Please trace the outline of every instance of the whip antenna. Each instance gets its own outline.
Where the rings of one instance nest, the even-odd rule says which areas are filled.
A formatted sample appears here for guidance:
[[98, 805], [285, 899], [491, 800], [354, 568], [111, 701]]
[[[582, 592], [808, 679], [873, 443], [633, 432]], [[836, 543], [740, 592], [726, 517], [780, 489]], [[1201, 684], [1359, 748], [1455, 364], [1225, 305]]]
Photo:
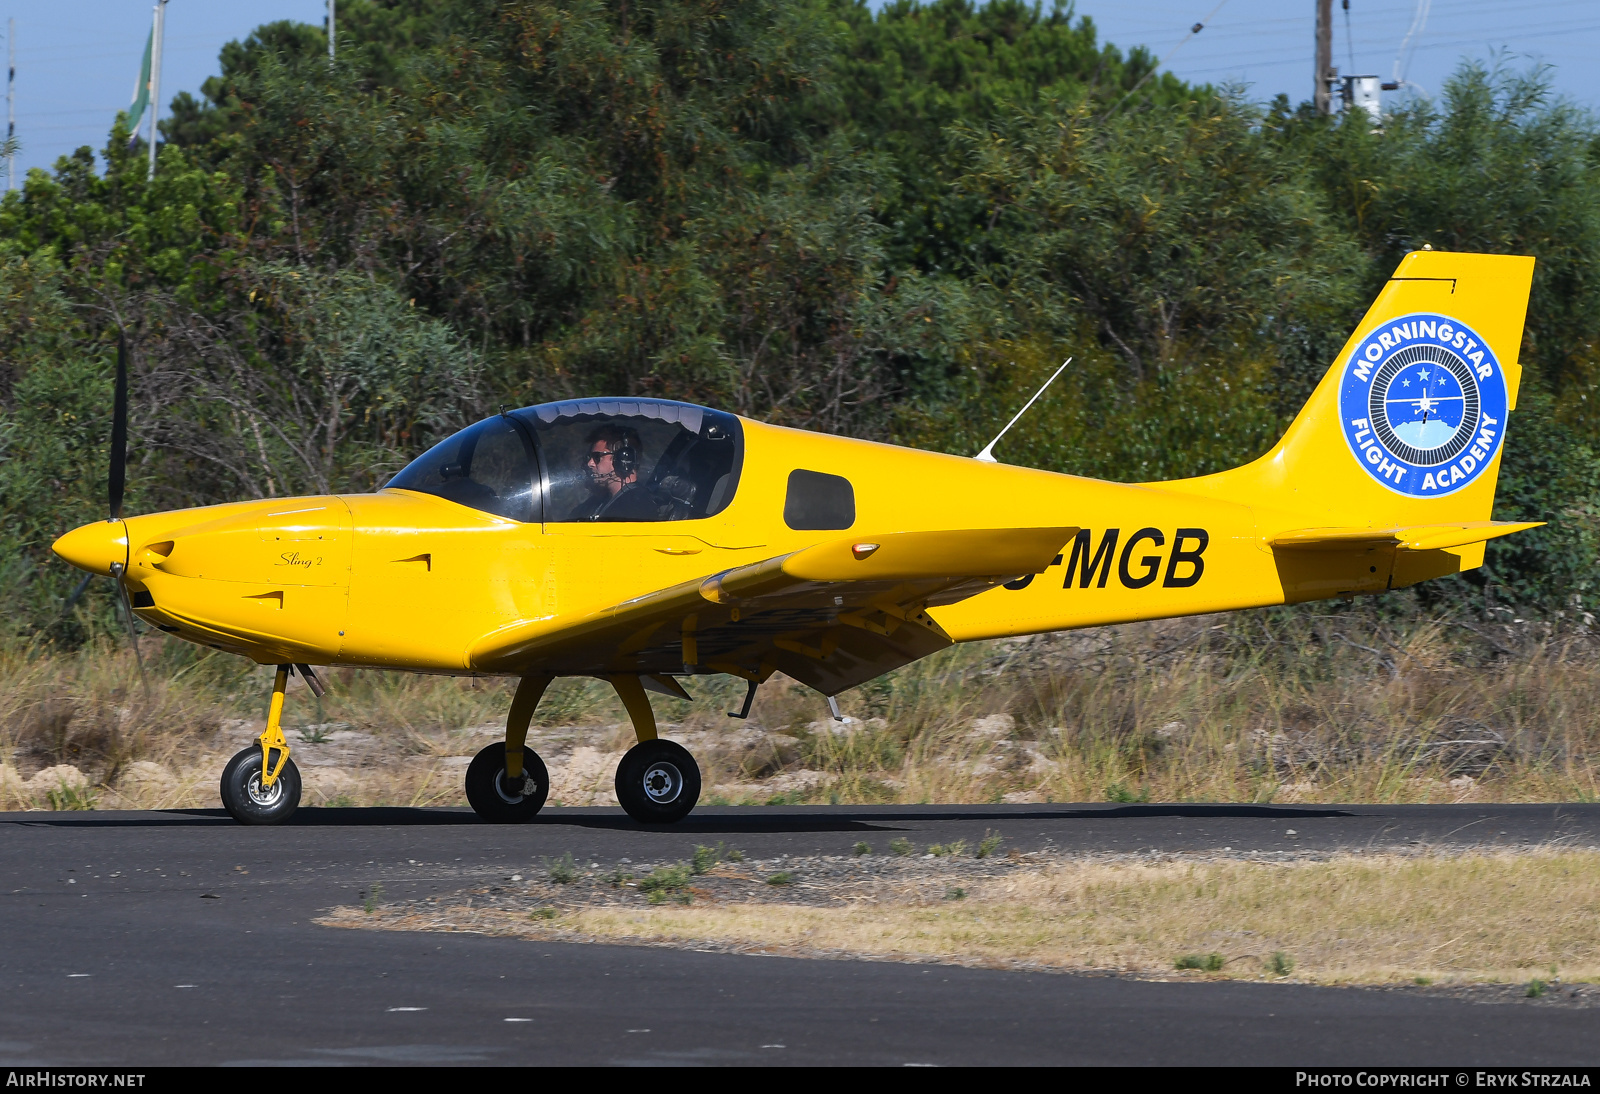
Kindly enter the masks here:
[[980, 461], [993, 463], [998, 462], [993, 454], [994, 447], [1059, 376], [1074, 359], [1070, 356], [1021, 409], [989, 444], [973, 458]]

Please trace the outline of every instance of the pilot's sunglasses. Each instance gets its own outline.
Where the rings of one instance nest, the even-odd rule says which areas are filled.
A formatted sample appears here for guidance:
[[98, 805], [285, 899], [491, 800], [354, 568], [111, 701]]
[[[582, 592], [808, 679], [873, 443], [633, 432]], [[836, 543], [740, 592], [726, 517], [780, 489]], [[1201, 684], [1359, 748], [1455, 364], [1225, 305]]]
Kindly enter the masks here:
[[585, 463], [597, 463], [605, 457], [613, 455], [612, 451], [603, 451], [601, 452], [592, 452], [587, 455], [585, 459]]

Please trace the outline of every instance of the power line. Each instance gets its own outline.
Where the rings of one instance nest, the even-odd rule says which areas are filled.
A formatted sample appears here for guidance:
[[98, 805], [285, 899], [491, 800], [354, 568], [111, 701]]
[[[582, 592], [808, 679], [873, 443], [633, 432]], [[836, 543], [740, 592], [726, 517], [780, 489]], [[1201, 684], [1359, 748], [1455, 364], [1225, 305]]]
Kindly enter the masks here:
[[[1413, 52], [1430, 53], [1443, 49], [1451, 49], [1479, 42], [1492, 42], [1497, 40], [1511, 48], [1518, 42], [1556, 36], [1565, 37], [1600, 30], [1600, 23], [1590, 21], [1575, 23], [1558, 22], [1532, 25], [1506, 36], [1467, 34], [1436, 38], [1431, 41], [1417, 44]], [[1303, 62], [1284, 58], [1281, 48], [1274, 48], [1250, 53], [1230, 53], [1232, 64], [1190, 69], [1191, 75], [1197, 76], [1236, 71], [1245, 64], [1264, 68], [1297, 66]], [[1356, 43], [1365, 49], [1376, 48], [1384, 44], [1384, 38], [1375, 34], [1369, 37], [1365, 36]]]
[[1391, 82], [1399, 86], [1405, 86], [1405, 72], [1409, 70], [1410, 58], [1415, 53], [1414, 38], [1424, 29], [1433, 0], [1416, 0], [1415, 10], [1412, 22], [1397, 51], [1392, 71]]
[[1227, 2], [1227, 0], [1220, 0], [1204, 20], [1194, 23], [1186, 35], [1153, 67], [1145, 73], [1116, 105], [1108, 112], [1107, 116], [1113, 113], [1137, 91], [1151, 76], [1164, 67], [1182, 46], [1203, 30], [1206, 24], [1210, 22]]

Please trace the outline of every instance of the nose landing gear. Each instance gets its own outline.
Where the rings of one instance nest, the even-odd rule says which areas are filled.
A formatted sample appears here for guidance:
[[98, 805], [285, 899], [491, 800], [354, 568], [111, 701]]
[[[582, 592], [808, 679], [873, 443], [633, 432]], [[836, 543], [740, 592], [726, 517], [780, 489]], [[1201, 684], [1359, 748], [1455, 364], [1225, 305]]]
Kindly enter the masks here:
[[[289, 757], [289, 747], [281, 727], [284, 696], [290, 665], [278, 665], [267, 724], [256, 745], [247, 748], [234, 756], [225, 767], [221, 777], [220, 794], [225, 809], [238, 822], [250, 825], [268, 825], [282, 823], [297, 809], [303, 785], [297, 767]], [[302, 668], [310, 683], [309, 669]]]

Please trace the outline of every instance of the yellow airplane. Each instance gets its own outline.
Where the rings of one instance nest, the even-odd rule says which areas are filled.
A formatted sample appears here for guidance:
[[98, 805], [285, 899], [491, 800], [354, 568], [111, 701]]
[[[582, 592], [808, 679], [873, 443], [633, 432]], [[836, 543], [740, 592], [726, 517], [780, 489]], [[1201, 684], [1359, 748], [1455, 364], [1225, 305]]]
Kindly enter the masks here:
[[[319, 689], [314, 665], [519, 677], [503, 740], [482, 749], [466, 771], [466, 796], [487, 821], [528, 821], [542, 808], [549, 786], [545, 765], [524, 742], [539, 697], [556, 676], [598, 676], [613, 683], [638, 735], [615, 774], [618, 802], [641, 823], [676, 822], [700, 795], [699, 767], [684, 747], [659, 738], [646, 690], [685, 697], [679, 676], [724, 673], [748, 681], [745, 716], [758, 685], [780, 670], [832, 700], [838, 693], [958, 642], [1378, 592], [1481, 566], [1485, 540], [1538, 525], [1489, 520], [1520, 368], [1517, 362], [1534, 259], [1425, 251], [1406, 256], [1282, 440], [1256, 462], [1219, 474], [1162, 483], [1116, 484], [956, 456], [771, 426], [700, 406], [647, 398], [579, 398], [497, 414], [437, 444], [376, 493], [271, 499], [120, 518], [120, 438], [113, 443], [113, 518], [63, 534], [53, 550], [80, 570], [113, 576], [130, 610], [164, 633], [278, 667], [265, 732], [225, 766], [220, 793], [229, 813], [245, 824], [281, 823], [297, 808], [301, 785], [280, 721], [290, 672]], [[125, 428], [125, 375], [113, 431]]]

